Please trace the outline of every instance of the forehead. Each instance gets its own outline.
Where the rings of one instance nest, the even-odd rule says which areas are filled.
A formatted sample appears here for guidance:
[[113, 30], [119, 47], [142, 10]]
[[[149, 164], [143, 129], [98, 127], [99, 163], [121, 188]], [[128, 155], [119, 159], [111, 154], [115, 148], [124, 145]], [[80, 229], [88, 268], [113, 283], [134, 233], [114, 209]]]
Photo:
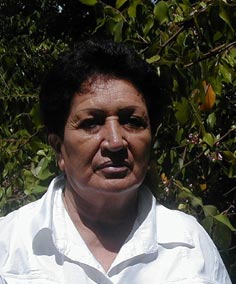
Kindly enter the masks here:
[[143, 96], [137, 89], [133, 84], [128, 81], [122, 79], [98, 77], [98, 78], [89, 80], [84, 84], [81, 92], [76, 93], [73, 99], [72, 104], [72, 109], [75, 108], [78, 110], [89, 109], [89, 108], [108, 109], [118, 108], [120, 109], [128, 107], [132, 107], [146, 111], [146, 105]]

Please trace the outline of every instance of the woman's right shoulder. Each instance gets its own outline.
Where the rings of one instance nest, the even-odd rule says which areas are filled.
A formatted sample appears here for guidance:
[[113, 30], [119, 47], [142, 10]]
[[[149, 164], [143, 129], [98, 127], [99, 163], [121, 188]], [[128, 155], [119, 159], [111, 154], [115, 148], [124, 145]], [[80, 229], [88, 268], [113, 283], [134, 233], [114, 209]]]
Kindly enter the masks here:
[[[41, 214], [45, 213], [46, 209], [50, 209], [53, 202], [54, 197], [56, 189], [61, 189], [63, 186], [63, 180], [61, 176], [57, 176], [59, 177], [54, 178], [49, 186], [48, 190], [46, 192], [41, 198], [37, 200], [27, 204], [14, 211], [11, 212], [7, 215], [3, 217], [0, 217], [0, 231], [6, 231], [7, 228], [11, 228], [12, 231], [14, 225], [14, 229], [19, 227], [19, 225], [24, 227], [27, 223], [35, 221], [34, 217], [38, 217]], [[2, 233], [1, 235], [0, 233], [0, 239], [1, 237]]]
[[[39, 201], [35, 201], [35, 202], [30, 203], [12, 212], [5, 216], [0, 218], [0, 250], [1, 252], [5, 251], [8, 252], [12, 242], [13, 243], [20, 242], [23, 237], [27, 235], [28, 234], [26, 233], [30, 231], [31, 223], [32, 225], [35, 221], [35, 213], [37, 210], [38, 205]], [[0, 258], [2, 259], [2, 255]]]
[[32, 217], [32, 213], [34, 212], [36, 207], [37, 207], [37, 203], [39, 203], [39, 200], [32, 202], [23, 206], [18, 209], [11, 212], [6, 215], [7, 216], [0, 217], [0, 227], [1, 229], [3, 225], [5, 230], [7, 227], [13, 225], [11, 224], [16, 222], [14, 221], [18, 221], [23, 218], [23, 219], [27, 218], [27, 219]]

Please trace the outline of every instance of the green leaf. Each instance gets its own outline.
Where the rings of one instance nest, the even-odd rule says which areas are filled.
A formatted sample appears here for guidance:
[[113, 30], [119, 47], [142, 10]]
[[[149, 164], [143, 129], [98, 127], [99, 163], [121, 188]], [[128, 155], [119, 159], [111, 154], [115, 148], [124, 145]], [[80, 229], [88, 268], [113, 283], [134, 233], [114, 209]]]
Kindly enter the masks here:
[[222, 20], [226, 22], [232, 31], [234, 32], [234, 29], [231, 24], [229, 13], [224, 4], [220, 5], [220, 10], [219, 15]]
[[47, 190], [48, 186], [41, 186], [43, 185], [36, 184], [32, 189], [32, 193], [37, 194], [42, 194], [43, 193]]
[[151, 58], [147, 58], [146, 61], [150, 64], [156, 62], [160, 60], [160, 55], [157, 54], [157, 55], [152, 56]]
[[147, 50], [146, 55], [147, 58], [152, 58], [150, 57], [155, 56], [160, 47], [160, 40], [161, 39], [157, 38], [153, 40]]
[[131, 3], [128, 9], [128, 13], [129, 17], [134, 18], [136, 17], [136, 13], [137, 5], [141, 2], [138, 0], [133, 0], [135, 1], [131, 1]]
[[215, 219], [224, 224], [228, 227], [231, 231], [236, 232], [236, 228], [233, 227], [229, 220], [227, 216], [222, 214], [221, 214], [214, 216]]
[[226, 175], [231, 179], [232, 178], [236, 178], [236, 169], [235, 165], [231, 165], [228, 170], [228, 172], [226, 172]]
[[40, 156], [48, 157], [47, 156], [47, 155], [45, 151], [46, 150], [40, 149], [41, 150], [37, 151], [37, 155]]
[[203, 207], [202, 199], [200, 197], [196, 197], [193, 193], [192, 191], [185, 187], [181, 185], [178, 186], [180, 190], [179, 197], [182, 198], [188, 198], [190, 200], [191, 204], [194, 208], [196, 208], [200, 206], [201, 207]]
[[212, 235], [212, 234], [214, 226], [214, 220], [212, 216], [207, 216], [207, 217], [203, 219], [201, 223], [202, 225], [208, 233], [211, 237]]
[[114, 40], [117, 42], [121, 42], [122, 40], [122, 33], [123, 25], [123, 21], [120, 20], [118, 23], [117, 22], [113, 28], [113, 30]]
[[32, 174], [37, 178], [41, 180], [45, 180], [49, 177], [53, 175], [54, 174], [50, 172], [49, 167], [49, 161], [47, 157], [43, 157], [40, 161], [36, 168], [33, 167], [31, 170]]
[[236, 56], [236, 48], [231, 48], [229, 51], [229, 53], [227, 59], [231, 67], [234, 67], [235, 66]]
[[79, 0], [81, 3], [89, 6], [93, 6], [99, 1], [95, 0]]
[[210, 114], [207, 119], [207, 122], [211, 129], [213, 129], [214, 125], [215, 127], [216, 121], [216, 115], [214, 112]]
[[41, 121], [39, 106], [39, 104], [35, 104], [30, 112], [30, 114], [31, 118], [35, 125], [37, 129], [42, 128]]
[[182, 97], [180, 102], [177, 102], [175, 105], [176, 112], [175, 115], [179, 123], [183, 125], [187, 123], [189, 119], [190, 115], [190, 111], [189, 104], [188, 100], [186, 98]]
[[204, 143], [205, 141], [211, 148], [215, 143], [215, 139], [211, 133], [206, 133], [203, 138]]
[[184, 160], [181, 158], [178, 159], [179, 165], [179, 169], [181, 170], [183, 168]]
[[219, 212], [217, 208], [218, 207], [216, 207], [212, 205], [204, 205], [203, 207], [204, 213], [206, 217], [210, 216], [212, 217], [217, 215], [218, 213], [219, 215]]
[[223, 151], [222, 153], [225, 160], [230, 163], [232, 164], [236, 164], [236, 157], [233, 152], [229, 151]]
[[117, 0], [116, 3], [116, 8], [118, 9], [122, 6], [128, 1], [126, 0]]
[[180, 129], [178, 129], [176, 133], [175, 140], [179, 145], [180, 143], [181, 142], [184, 131], [183, 127], [182, 129], [181, 127]]
[[225, 68], [227, 67], [221, 64], [219, 67], [219, 70], [222, 75], [225, 82], [228, 83], [232, 83], [232, 72], [233, 71], [229, 70], [229, 68]]
[[192, 196], [190, 199], [191, 201], [192, 206], [195, 208], [199, 207], [198, 206], [202, 207], [203, 206], [202, 199], [199, 197]]
[[220, 222], [213, 217], [209, 216], [207, 216], [201, 223], [202, 225], [211, 237], [219, 249], [223, 249], [226, 250], [230, 247], [231, 241], [231, 236], [232, 234], [229, 228], [224, 224]]
[[162, 24], [168, 21], [169, 17], [168, 13], [169, 9], [169, 8], [168, 4], [164, 1], [160, 1], [155, 5], [154, 12], [155, 18], [160, 22], [158, 23]]
[[146, 36], [153, 26], [154, 24], [153, 16], [152, 18], [151, 15], [148, 19], [148, 21], [147, 21], [143, 30], [145, 36]]
[[7, 188], [6, 195], [8, 197], [12, 197], [13, 190], [11, 186]]
[[220, 250], [225, 250], [229, 249], [231, 243], [232, 237], [232, 233], [229, 228], [222, 223], [217, 221], [218, 222], [214, 222], [214, 227], [213, 231], [212, 238], [215, 243]]

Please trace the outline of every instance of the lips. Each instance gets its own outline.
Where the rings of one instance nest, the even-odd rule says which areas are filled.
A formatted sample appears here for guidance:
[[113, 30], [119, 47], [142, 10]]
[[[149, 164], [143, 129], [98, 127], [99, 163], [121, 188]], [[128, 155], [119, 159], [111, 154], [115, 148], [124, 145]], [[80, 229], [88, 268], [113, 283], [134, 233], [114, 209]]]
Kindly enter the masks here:
[[96, 171], [100, 172], [101, 173], [107, 178], [123, 178], [129, 173], [131, 169], [131, 165], [127, 162], [125, 161], [117, 163], [115, 163], [111, 161], [108, 161], [101, 164], [100, 164], [96, 167]]

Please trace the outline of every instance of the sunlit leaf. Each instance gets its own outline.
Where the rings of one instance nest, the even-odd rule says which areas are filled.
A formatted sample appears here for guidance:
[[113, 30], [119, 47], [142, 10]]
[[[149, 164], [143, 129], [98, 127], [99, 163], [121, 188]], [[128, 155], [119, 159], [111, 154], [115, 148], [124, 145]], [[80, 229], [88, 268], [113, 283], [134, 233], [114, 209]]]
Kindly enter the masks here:
[[207, 119], [207, 122], [210, 127], [213, 128], [215, 126], [216, 122], [216, 115], [214, 112], [210, 114], [209, 115]]
[[95, 0], [79, 0], [81, 3], [89, 6], [93, 6], [99, 1]]
[[116, 3], [116, 8], [118, 9], [124, 5], [127, 1], [128, 0], [117, 0]]
[[160, 55], [156, 54], [158, 55], [155, 55], [150, 58], [146, 59], [147, 62], [151, 64], [152, 63], [156, 62], [160, 60]]
[[122, 40], [122, 33], [123, 25], [123, 21], [119, 21], [118, 24], [117, 22], [113, 28], [114, 40], [117, 42], [121, 42]]
[[215, 141], [215, 139], [211, 133], [206, 133], [203, 138], [203, 141], [207, 143], [208, 145], [212, 147], [214, 145]]
[[207, 110], [212, 109], [215, 103], [216, 95], [210, 83], [208, 83], [205, 81], [203, 81], [203, 85], [205, 94], [205, 96], [203, 104], [200, 105], [200, 110], [204, 111]]
[[236, 157], [234, 153], [230, 151], [222, 151], [223, 156], [226, 161], [233, 164], [236, 164]]
[[140, 2], [139, 0], [133, 0], [128, 8], [128, 13], [129, 17], [134, 18], [136, 17], [136, 13], [137, 5], [141, 3]]
[[156, 18], [159, 22], [161, 24], [162, 24], [167, 21], [168, 21], [169, 14], [168, 16], [169, 7], [166, 1], [158, 1], [156, 5], [155, 6], [154, 10], [154, 14]]
[[188, 101], [186, 98], [182, 98], [181, 101], [176, 103], [175, 107], [176, 111], [175, 115], [179, 123], [183, 125], [189, 120], [190, 114], [189, 102]]
[[232, 78], [233, 70], [231, 70], [224, 65], [222, 63], [219, 67], [220, 73], [222, 74], [224, 81], [228, 83], [232, 83]]
[[203, 207], [204, 213], [206, 217], [210, 216], [212, 217], [217, 215], [218, 213], [219, 215], [219, 212], [217, 208], [218, 207], [216, 207], [212, 205], [204, 205]]
[[219, 215], [214, 216], [214, 218], [228, 227], [231, 231], [236, 232], [236, 228], [233, 227], [229, 220], [227, 216], [223, 214], [219, 214]]

